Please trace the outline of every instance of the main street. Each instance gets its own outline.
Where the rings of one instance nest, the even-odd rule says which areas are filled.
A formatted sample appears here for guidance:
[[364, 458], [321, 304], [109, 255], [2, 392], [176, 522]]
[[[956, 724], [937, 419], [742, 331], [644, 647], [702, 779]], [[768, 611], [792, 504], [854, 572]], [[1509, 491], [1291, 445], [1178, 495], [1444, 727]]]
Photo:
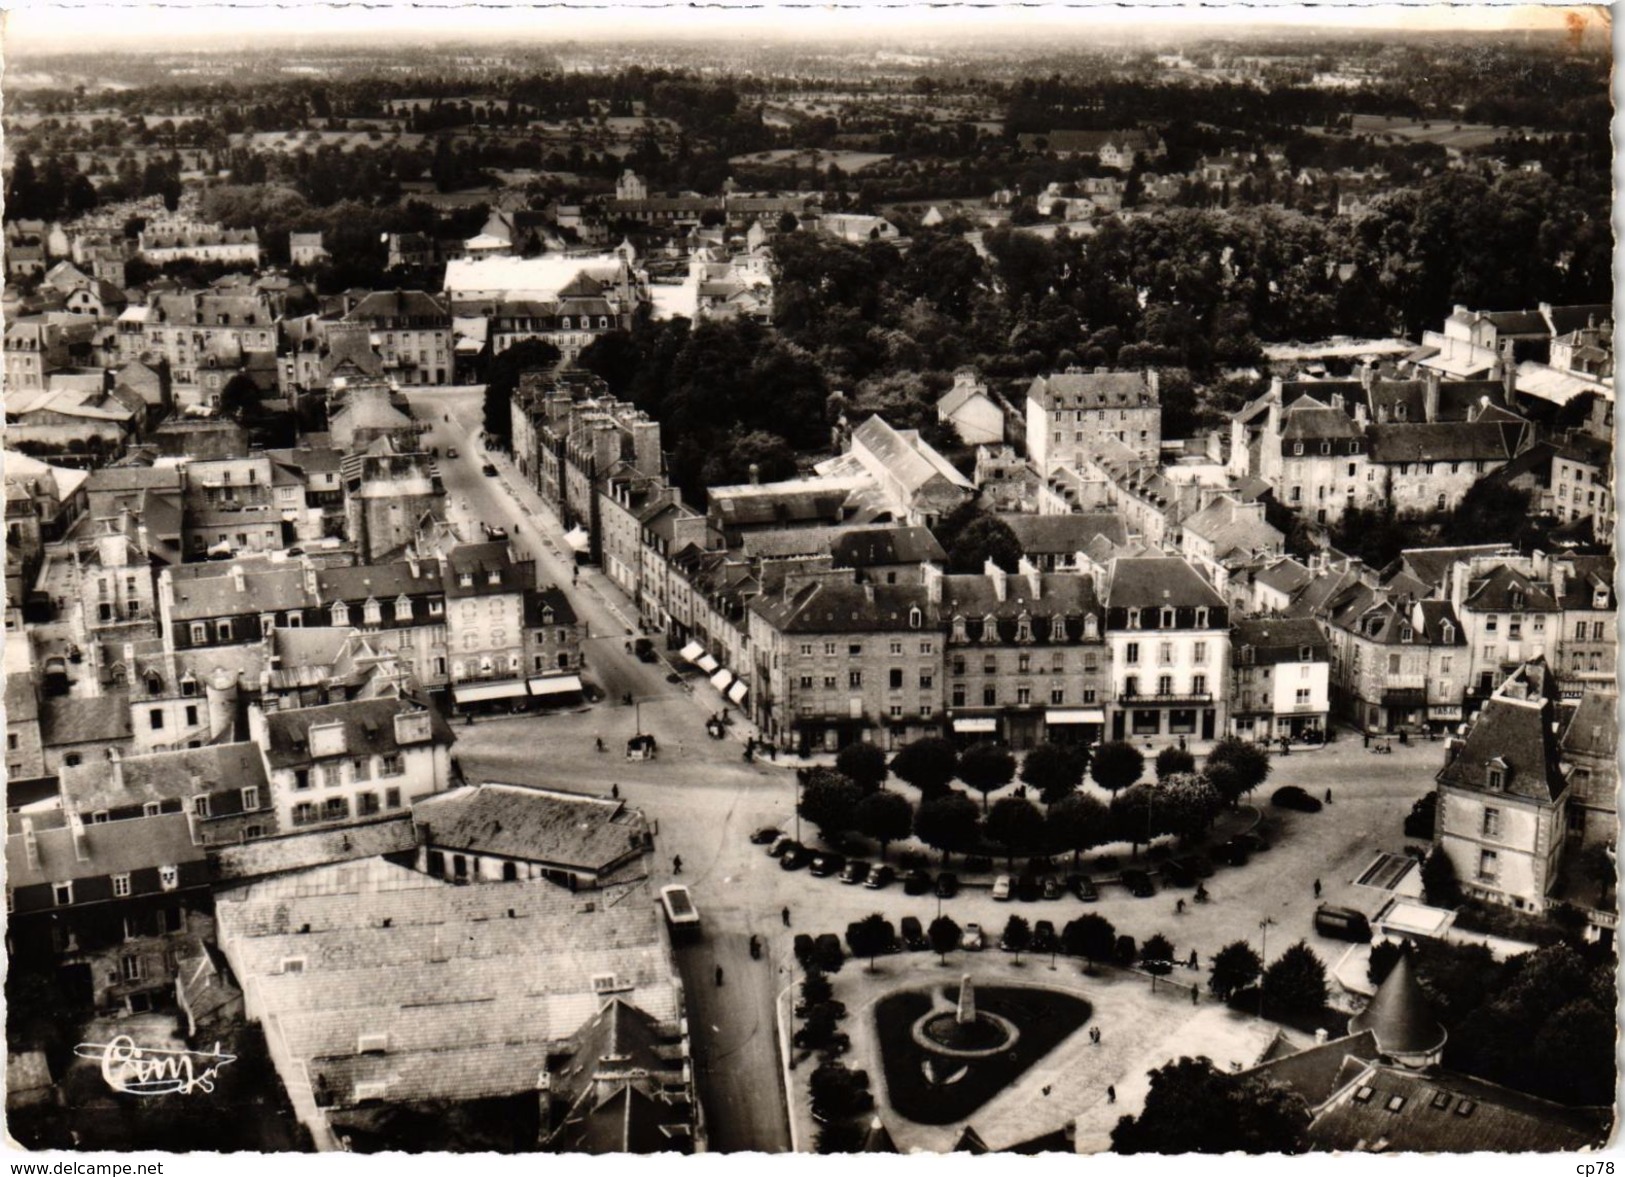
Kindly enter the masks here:
[[[994, 941], [1011, 913], [1053, 921], [1058, 929], [1084, 911], [1097, 911], [1138, 941], [1162, 931], [1183, 957], [1194, 948], [1204, 961], [1234, 939], [1262, 947], [1260, 924], [1267, 917], [1269, 958], [1304, 938], [1330, 967], [1348, 946], [1315, 935], [1311, 915], [1321, 901], [1374, 911], [1386, 895], [1355, 881], [1379, 853], [1403, 848], [1401, 822], [1415, 800], [1429, 790], [1443, 758], [1443, 743], [1395, 745], [1393, 755], [1375, 755], [1348, 733], [1326, 748], [1273, 757], [1272, 777], [1255, 800], [1277, 826], [1273, 848], [1242, 868], [1221, 868], [1207, 883], [1212, 903], [1192, 906], [1187, 889], [1135, 900], [1118, 887], [1103, 888], [1099, 902], [996, 903], [985, 886], [969, 887], [952, 900], [904, 896], [898, 883], [878, 892], [783, 870], [747, 837], [760, 825], [794, 829], [795, 778], [788, 763], [745, 765], [738, 741], [709, 739], [702, 722], [721, 702], [701, 678], [691, 693], [666, 681], [667, 665], [641, 663], [625, 649], [632, 611], [617, 589], [596, 571], [582, 570], [579, 584], [570, 588], [571, 561], [556, 522], [501, 458], [495, 460], [504, 477], [488, 479], [479, 472], [487, 457], [474, 439], [482, 410], [478, 392], [409, 391], [419, 415], [433, 422], [453, 519], [474, 539], [481, 520], [508, 528], [516, 546], [537, 559], [539, 578], [563, 586], [593, 634], [587, 653], [590, 675], [610, 693], [606, 702], [570, 713], [491, 720], [456, 729], [464, 775], [608, 794], [612, 787], [656, 822], [659, 851], [655, 874], [664, 883], [677, 855], [706, 925], [703, 939], [679, 951], [702, 1093], [716, 1149], [788, 1149], [771, 1004], [774, 993], [797, 978], [786, 969], [790, 936], [799, 931], [843, 933], [847, 923], [877, 910], [895, 923], [908, 914], [928, 923], [940, 909], [961, 923], [980, 922]], [[1321, 796], [1330, 787], [1334, 801], [1319, 814], [1284, 813], [1268, 805], [1268, 793], [1290, 782]], [[656, 735], [662, 752], [655, 762], [632, 762], [619, 753], [635, 724]], [[759, 962], [747, 954], [749, 935], [762, 936], [767, 951]], [[628, 690], [642, 702], [635, 710], [616, 701]], [[785, 930], [779, 912], [788, 906], [794, 926]], [[448, 443], [461, 451], [457, 460], [445, 458]], [[723, 967], [724, 985], [714, 984], [717, 964]], [[610, 751], [594, 751], [599, 736]]]

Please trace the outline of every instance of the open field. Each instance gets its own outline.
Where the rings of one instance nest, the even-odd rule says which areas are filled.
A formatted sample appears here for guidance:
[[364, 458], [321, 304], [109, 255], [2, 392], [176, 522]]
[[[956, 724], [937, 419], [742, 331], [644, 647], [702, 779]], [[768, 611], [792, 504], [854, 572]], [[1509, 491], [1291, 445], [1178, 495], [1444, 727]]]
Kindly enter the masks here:
[[1515, 133], [1530, 134], [1522, 129], [1481, 124], [1454, 123], [1444, 120], [1421, 121], [1356, 113], [1352, 118], [1352, 134], [1373, 136], [1391, 135], [1401, 140], [1417, 143], [1433, 143], [1458, 150], [1466, 150], [1490, 144], [1499, 138]]
[[890, 159], [890, 154], [854, 151], [827, 151], [820, 149], [780, 149], [733, 157], [728, 161], [735, 166], [786, 167], [791, 165], [823, 171], [833, 164], [850, 174]]

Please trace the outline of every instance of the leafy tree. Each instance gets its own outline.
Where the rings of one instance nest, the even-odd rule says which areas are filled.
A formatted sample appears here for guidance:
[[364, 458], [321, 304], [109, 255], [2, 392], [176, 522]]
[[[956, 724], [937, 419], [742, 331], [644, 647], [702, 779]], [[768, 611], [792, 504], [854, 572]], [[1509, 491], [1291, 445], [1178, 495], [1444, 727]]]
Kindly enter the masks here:
[[1081, 851], [1108, 841], [1110, 829], [1109, 813], [1106, 807], [1094, 797], [1086, 794], [1075, 793], [1051, 805], [1045, 816], [1045, 829], [1049, 845], [1072, 850], [1075, 866]]
[[865, 797], [858, 803], [855, 817], [857, 829], [866, 836], [880, 843], [883, 862], [891, 842], [907, 838], [913, 830], [914, 808], [905, 796], [886, 790], [880, 790]]
[[1195, 770], [1195, 758], [1189, 751], [1175, 746], [1169, 746], [1160, 751], [1155, 760], [1155, 774], [1159, 781], [1176, 773], [1189, 773]]
[[1043, 815], [1033, 803], [1025, 798], [1007, 797], [994, 805], [986, 820], [986, 834], [1005, 848], [1008, 863], [1013, 867], [1013, 857], [1019, 851], [1029, 851], [1039, 846], [1043, 837], [1045, 824]]
[[833, 996], [833, 987], [827, 976], [814, 964], [809, 964], [800, 989], [802, 998], [809, 1007], [815, 1007], [831, 1000]]
[[931, 950], [939, 953], [940, 963], [946, 965], [946, 954], [959, 946], [962, 929], [950, 916], [942, 915], [933, 920], [926, 931]]
[[1454, 908], [1462, 902], [1461, 890], [1452, 860], [1440, 847], [1434, 846], [1422, 862], [1421, 877], [1426, 902], [1433, 907]]
[[1430, 791], [1414, 803], [1409, 813], [1404, 820], [1403, 829], [1405, 837], [1431, 841], [1434, 835], [1438, 798], [1437, 792]]
[[990, 741], [981, 741], [968, 747], [959, 758], [958, 777], [983, 795], [983, 811], [986, 813], [989, 793], [1009, 784], [1014, 778], [1016, 766], [1014, 756], [1008, 749]]
[[831, 1060], [820, 1064], [809, 1077], [809, 1091], [813, 1110], [827, 1120], [835, 1121], [852, 1115], [858, 1110], [861, 1095], [866, 1091], [852, 1070], [839, 1062]]
[[1206, 1057], [1183, 1058], [1152, 1071], [1145, 1105], [1138, 1117], [1124, 1115], [1112, 1132], [1112, 1150], [1122, 1154], [1248, 1153], [1254, 1155], [1270, 1153], [1301, 1154], [1309, 1150], [1307, 1131], [1312, 1116], [1302, 1096], [1281, 1085], [1218, 1070]]
[[968, 850], [975, 845], [980, 818], [978, 807], [963, 793], [951, 792], [944, 795], [929, 798], [921, 802], [914, 816], [914, 833], [926, 844], [948, 855], [956, 851]]
[[[1232, 804], [1242, 796], [1262, 785], [1269, 775], [1271, 768], [1270, 756], [1259, 744], [1232, 736], [1226, 736], [1217, 742], [1209, 753], [1206, 764], [1210, 782]], [[1228, 765], [1228, 771], [1215, 779], [1212, 774], [1217, 765]]]
[[1089, 772], [1096, 784], [1112, 793], [1115, 801], [1117, 793], [1138, 781], [1144, 770], [1144, 757], [1133, 745], [1123, 741], [1110, 741], [1103, 744], [1095, 750]]
[[1132, 936], [1124, 934], [1117, 937], [1113, 946], [1113, 958], [1120, 966], [1127, 967], [1132, 965], [1137, 957], [1137, 947], [1136, 942]]
[[873, 744], [859, 741], [848, 745], [837, 754], [835, 768], [853, 781], [868, 795], [883, 786], [888, 775], [887, 760], [883, 751]]
[[1527, 1082], [1531, 1088], [1549, 1098], [1571, 1105], [1608, 1106], [1616, 1092], [1615, 1019], [1612, 1012], [1583, 997], [1565, 1005], [1545, 1020], [1529, 1045]]
[[1212, 973], [1208, 982], [1209, 990], [1222, 1001], [1226, 1001], [1257, 982], [1262, 972], [1262, 962], [1257, 953], [1244, 941], [1238, 940], [1222, 948], [1214, 957]]
[[510, 449], [512, 440], [511, 399], [518, 387], [520, 376], [527, 372], [550, 372], [559, 362], [561, 354], [555, 346], [543, 340], [527, 339], [507, 348], [491, 360], [484, 396], [484, 413], [483, 426], [488, 445], [499, 450]]
[[1161, 792], [1150, 783], [1134, 785], [1117, 798], [1110, 812], [1113, 837], [1130, 843], [1135, 855], [1141, 843], [1149, 845], [1157, 835], [1168, 832], [1169, 809], [1164, 805]]
[[1208, 829], [1224, 805], [1223, 799], [1215, 788], [1203, 777], [1191, 772], [1173, 774], [1160, 780], [1152, 787], [1156, 794], [1157, 817], [1164, 828], [1187, 839], [1194, 838]]
[[890, 767], [891, 773], [907, 783], [919, 789], [925, 798], [930, 799], [945, 792], [958, 771], [958, 753], [951, 741], [938, 737], [928, 737], [906, 745], [893, 756]]
[[843, 775], [833, 770], [817, 767], [811, 769], [801, 791], [799, 815], [819, 829], [826, 841], [855, 827], [857, 806], [862, 798], [858, 786]]
[[949, 543], [944, 544], [948, 559], [948, 571], [954, 573], [981, 573], [989, 560], [1007, 573], [1016, 573], [1023, 549], [1019, 540], [1008, 524], [992, 515], [984, 514], [972, 521]]
[[1015, 954], [1015, 963], [1020, 965], [1020, 954], [1030, 946], [1032, 938], [1032, 927], [1025, 918], [1017, 914], [1012, 914], [1007, 921], [1001, 937], [1001, 947]]
[[869, 971], [873, 971], [874, 961], [877, 956], [889, 950], [896, 940], [895, 928], [879, 913], [872, 913], [862, 919], [849, 924], [845, 936], [846, 942], [854, 956], [867, 957], [869, 962]]
[[240, 423], [257, 416], [261, 408], [260, 394], [257, 384], [245, 373], [237, 373], [221, 389], [219, 406], [222, 412]]
[[1063, 928], [1062, 943], [1067, 954], [1085, 957], [1093, 965], [1112, 959], [1116, 933], [1114, 926], [1106, 918], [1094, 913], [1089, 913], [1069, 921]]
[[1172, 971], [1174, 951], [1174, 945], [1163, 935], [1157, 932], [1142, 944], [1140, 951], [1141, 967], [1154, 975], [1165, 975]]
[[1398, 962], [1401, 956], [1414, 951], [1414, 947], [1408, 942], [1400, 943], [1384, 939], [1377, 942], [1371, 947], [1367, 968], [1367, 979], [1375, 987], [1380, 986]]
[[1326, 967], [1303, 940], [1290, 947], [1265, 970], [1263, 984], [1265, 1000], [1270, 1007], [1287, 1013], [1316, 1014], [1325, 1006], [1327, 996]]
[[1081, 784], [1087, 765], [1087, 750], [1050, 742], [1037, 744], [1028, 752], [1022, 764], [1020, 775], [1022, 781], [1038, 790], [1045, 805], [1053, 805], [1073, 795]]
[[707, 486], [743, 485], [753, 480], [764, 482], [780, 481], [794, 477], [797, 470], [795, 454], [783, 437], [767, 431], [736, 428], [717, 440], [704, 464], [702, 476]]

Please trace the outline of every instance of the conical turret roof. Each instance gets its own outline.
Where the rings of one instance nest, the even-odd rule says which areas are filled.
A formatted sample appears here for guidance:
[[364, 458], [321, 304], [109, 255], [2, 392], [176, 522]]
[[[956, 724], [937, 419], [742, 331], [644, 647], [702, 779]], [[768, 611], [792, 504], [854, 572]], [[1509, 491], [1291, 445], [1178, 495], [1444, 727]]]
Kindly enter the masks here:
[[985, 1154], [989, 1151], [988, 1147], [973, 1127], [967, 1124], [961, 1133], [952, 1151], [969, 1153], [977, 1155]]
[[862, 1151], [866, 1153], [884, 1153], [895, 1154], [899, 1151], [880, 1118], [877, 1114], [873, 1119], [866, 1135]]
[[1441, 1050], [1446, 1038], [1446, 1031], [1433, 1017], [1412, 969], [1410, 952], [1402, 954], [1366, 1009], [1350, 1019], [1349, 1028], [1351, 1035], [1371, 1030], [1381, 1053], [1388, 1056], [1427, 1055]]

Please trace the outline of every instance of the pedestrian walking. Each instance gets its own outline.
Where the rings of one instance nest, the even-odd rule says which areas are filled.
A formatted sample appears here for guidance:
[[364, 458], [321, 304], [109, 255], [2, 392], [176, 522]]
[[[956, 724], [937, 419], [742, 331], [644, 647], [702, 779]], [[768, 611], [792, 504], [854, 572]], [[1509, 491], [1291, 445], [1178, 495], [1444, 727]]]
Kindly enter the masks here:
[[1371, 736], [1369, 731], [1363, 733], [1364, 746], [1369, 749], [1371, 742]]
[[1115, 1086], [1109, 1084], [1106, 1089], [1107, 1098], [1109, 1104], [1115, 1104], [1116, 1100]]
[[1326, 804], [1332, 803], [1332, 790], [1328, 787], [1325, 792], [1324, 799]]
[[1191, 997], [1193, 1006], [1199, 1004], [1199, 992], [1197, 986], [1192, 986], [1191, 991]]
[[1185, 908], [1185, 900], [1181, 898], [1176, 901], [1176, 914], [1184, 914]]
[[1322, 890], [1322, 885], [1320, 880], [1317, 877], [1313, 882], [1313, 889], [1314, 897], [1318, 900], [1321, 896]]
[[717, 987], [721, 987], [723, 984], [723, 970], [722, 966], [718, 965], [715, 970], [715, 982]]
[[680, 855], [673, 857], [672, 863], [674, 874], [682, 874], [682, 859]]
[[1200, 967], [1198, 951], [1192, 949], [1189, 956], [1187, 967], [1193, 970], [1198, 970]]
[[612, 783], [611, 793], [612, 799], [618, 800], [620, 796], [619, 791], [618, 783]]
[[1047, 1098], [1051, 1093], [1052, 1089], [1052, 1085], [1045, 1085], [1041, 1090], [1043, 1096]]
[[781, 909], [781, 916], [784, 927], [789, 928], [791, 925], [791, 913], [787, 905]]

